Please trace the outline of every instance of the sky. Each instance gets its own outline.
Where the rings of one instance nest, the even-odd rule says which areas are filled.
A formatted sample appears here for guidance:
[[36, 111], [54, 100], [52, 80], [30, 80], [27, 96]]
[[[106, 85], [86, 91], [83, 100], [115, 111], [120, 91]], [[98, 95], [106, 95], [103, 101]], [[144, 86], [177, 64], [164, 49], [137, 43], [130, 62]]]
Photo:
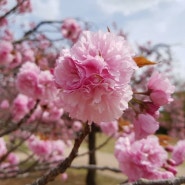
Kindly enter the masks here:
[[119, 28], [123, 28], [124, 31], [129, 34], [129, 39], [133, 44], [136, 43], [142, 44], [148, 41], [152, 41], [154, 43], [166, 43], [172, 46], [174, 56], [178, 66], [179, 66], [179, 77], [183, 78], [185, 75], [184, 71], [185, 69], [185, 60], [184, 62], [185, 54], [185, 0], [31, 0], [33, 3], [33, 8], [35, 17], [39, 19], [44, 19], [49, 20], [64, 19], [70, 17], [78, 18], [85, 21], [89, 22], [93, 24], [95, 30], [105, 30], [112, 25], [113, 22], [116, 22]]

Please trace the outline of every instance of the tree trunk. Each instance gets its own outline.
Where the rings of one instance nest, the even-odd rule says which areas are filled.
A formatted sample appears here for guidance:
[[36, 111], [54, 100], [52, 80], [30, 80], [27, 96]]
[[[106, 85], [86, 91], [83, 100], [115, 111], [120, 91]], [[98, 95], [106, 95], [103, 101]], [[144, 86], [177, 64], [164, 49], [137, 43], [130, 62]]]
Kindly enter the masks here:
[[[96, 165], [96, 155], [95, 151], [96, 145], [96, 127], [93, 122], [91, 126], [91, 131], [88, 136], [88, 143], [89, 159], [89, 165]], [[86, 185], [96, 185], [96, 169], [88, 169], [86, 179]]]

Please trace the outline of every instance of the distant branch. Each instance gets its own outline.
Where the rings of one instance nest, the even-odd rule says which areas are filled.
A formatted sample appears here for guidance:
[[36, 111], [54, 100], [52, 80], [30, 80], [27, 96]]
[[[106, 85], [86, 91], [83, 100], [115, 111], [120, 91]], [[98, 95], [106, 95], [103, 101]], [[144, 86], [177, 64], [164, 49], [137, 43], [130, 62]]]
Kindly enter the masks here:
[[15, 11], [16, 11], [17, 8], [25, 2], [23, 1], [27, 1], [25, 0], [23, 0], [19, 3], [18, 3], [11, 9], [2, 16], [0, 17], [0, 21]]
[[180, 185], [184, 183], [185, 183], [185, 176], [180, 176], [182, 177], [178, 177], [169, 179], [155, 180], [151, 180], [141, 179], [135, 182], [126, 183], [122, 183], [119, 185]]
[[39, 102], [39, 101], [38, 99], [35, 105], [30, 111], [30, 112], [23, 117], [18, 123], [12, 126], [6, 130], [0, 133], [0, 137], [1, 137], [10, 133], [16, 130], [24, 123], [29, 119], [37, 107], [37, 106]]
[[25, 32], [22, 38], [22, 39], [15, 41], [12, 43], [16, 44], [20, 43], [25, 40], [29, 38], [29, 36], [36, 32], [37, 32], [37, 31], [41, 26], [49, 24], [60, 24], [63, 22], [61, 21], [42, 21], [38, 23], [34, 28], [29, 30], [30, 31]]
[[98, 146], [93, 150], [92, 151], [88, 151], [78, 155], [77, 157], [81, 157], [95, 151], [100, 149], [104, 146], [111, 140], [113, 136], [111, 136], [107, 138], [103, 143]]
[[116, 168], [113, 168], [105, 166], [101, 167], [96, 165], [89, 165], [77, 166], [73, 166], [73, 165], [69, 168], [78, 169], [94, 169], [98, 170], [103, 171], [107, 170], [110, 171], [117, 173], [118, 173], [122, 172], [118, 169]]
[[62, 21], [41, 21], [41, 22], [37, 24], [34, 28], [26, 32], [25, 31], [24, 37], [26, 37], [39, 29], [42, 25], [47, 24], [51, 24], [62, 23]]

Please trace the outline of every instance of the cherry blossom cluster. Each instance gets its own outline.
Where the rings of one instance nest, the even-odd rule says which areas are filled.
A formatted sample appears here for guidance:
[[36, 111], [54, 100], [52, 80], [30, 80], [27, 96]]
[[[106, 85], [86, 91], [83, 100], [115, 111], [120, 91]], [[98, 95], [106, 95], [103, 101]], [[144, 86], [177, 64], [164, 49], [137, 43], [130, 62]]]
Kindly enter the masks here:
[[[3, 176], [3, 174], [9, 176], [10, 176], [14, 174], [14, 170], [18, 170], [19, 159], [17, 155], [12, 152], [9, 152], [7, 156], [5, 161], [2, 161], [1, 161], [0, 165], [0, 169], [1, 173], [0, 176]], [[2, 160], [2, 158], [6, 155], [8, 151], [5, 140], [2, 138], [0, 138], [0, 159]]]
[[[145, 92], [132, 92], [130, 84], [131, 78], [133, 71], [137, 69], [136, 64], [133, 60], [133, 53], [125, 40], [108, 32], [104, 33], [101, 32], [95, 33], [87, 31], [82, 33], [80, 39], [73, 45], [71, 49], [65, 49], [60, 53], [54, 73], [55, 80], [59, 89], [60, 98], [64, 108], [70, 115], [73, 118], [79, 119], [89, 123], [94, 122], [100, 126], [103, 132], [110, 136], [113, 135], [118, 139], [115, 146], [115, 155], [119, 162], [121, 171], [127, 175], [130, 181], [134, 181], [143, 178], [153, 179], [172, 178], [177, 172], [175, 168], [168, 158], [167, 152], [160, 144], [156, 136], [150, 136], [156, 132], [159, 128], [159, 123], [156, 119], [158, 118], [160, 107], [170, 103], [173, 100], [171, 95], [174, 91], [174, 87], [165, 76], [156, 71], [152, 74], [147, 83]], [[122, 129], [127, 130], [127, 134], [116, 134], [118, 131], [117, 119], [121, 117], [124, 110], [128, 108], [129, 103], [135, 118], [132, 126], [128, 127], [123, 126]]]
[[31, 136], [28, 140], [28, 145], [29, 149], [33, 152], [40, 162], [47, 162], [53, 164], [50, 162], [56, 162], [64, 159], [64, 151], [66, 146], [64, 142], [61, 140], [46, 140], [40, 139], [40, 138], [35, 136]]
[[[158, 119], [163, 106], [168, 105], [173, 101], [172, 95], [175, 89], [167, 77], [153, 68], [148, 71], [148, 76], [141, 72], [143, 88], [134, 82], [133, 74], [139, 70], [140, 64], [135, 60], [137, 56], [122, 33], [115, 34], [108, 29], [108, 31], [87, 31], [77, 20], [70, 18], [59, 21], [43, 21], [37, 24], [31, 22], [29, 30], [23, 31], [22, 36], [17, 37], [9, 27], [12, 22], [9, 17], [13, 12], [21, 15], [32, 12], [31, 0], [15, 0], [15, 7], [11, 8], [7, 14], [7, 1], [3, 0], [0, 4], [1, 11], [0, 16], [0, 84], [0, 177], [19, 175], [19, 167], [25, 162], [20, 162], [18, 156], [14, 151], [22, 146], [26, 147], [28, 163], [33, 159], [42, 167], [56, 167], [59, 161], [65, 161], [64, 155], [66, 147], [71, 146], [73, 140], [83, 135], [84, 127], [93, 123], [100, 128], [102, 132], [115, 138], [115, 156], [119, 163], [120, 170], [127, 176], [129, 181], [136, 181], [141, 178], [152, 179], [165, 179], [174, 177], [177, 173], [176, 166], [182, 164], [185, 159], [185, 141], [181, 140], [174, 146], [169, 144], [162, 146], [160, 139], [155, 134], [161, 126]], [[145, 53], [150, 53], [150, 49], [140, 48]], [[42, 29], [47, 23], [51, 25], [46, 29]], [[50, 36], [52, 32], [56, 32], [55, 37]], [[69, 49], [64, 40], [71, 46]], [[66, 173], [62, 177], [66, 179]]]
[[82, 31], [82, 30], [81, 26], [77, 23], [75, 19], [69, 18], [68, 18], [64, 20], [63, 23], [61, 27], [61, 31], [64, 38], [68, 39], [74, 43], [77, 41]]

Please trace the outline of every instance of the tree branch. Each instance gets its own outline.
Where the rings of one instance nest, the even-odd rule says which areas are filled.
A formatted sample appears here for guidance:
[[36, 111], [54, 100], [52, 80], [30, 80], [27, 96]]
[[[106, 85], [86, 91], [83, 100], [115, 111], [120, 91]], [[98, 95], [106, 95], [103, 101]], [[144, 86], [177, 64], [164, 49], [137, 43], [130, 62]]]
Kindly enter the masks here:
[[88, 151], [80, 154], [76, 157], [81, 157], [86, 155], [90, 153], [98, 150], [105, 146], [113, 137], [113, 135], [110, 136], [102, 143], [98, 146], [92, 151]]
[[56, 166], [56, 167], [52, 169], [44, 175], [32, 183], [26, 185], [44, 185], [51, 181], [53, 181], [57, 175], [58, 176], [60, 173], [64, 173], [70, 166], [75, 157], [77, 156], [78, 150], [82, 142], [89, 133], [90, 131], [89, 125], [87, 124], [85, 124], [84, 130], [81, 134], [77, 139], [75, 139], [74, 145], [71, 151], [71, 152], [67, 158]]
[[155, 180], [151, 180], [141, 179], [135, 182], [126, 183], [122, 183], [119, 185], [180, 185], [184, 183], [185, 183], [185, 176], [180, 176], [182, 177], [177, 177], [169, 179]]
[[120, 170], [116, 168], [112, 168], [107, 166], [102, 166], [102, 167], [95, 165], [89, 165], [75, 166], [72, 165], [70, 168], [77, 169], [94, 169], [102, 171], [106, 171], [104, 170], [111, 171], [116, 173], [120, 173], [121, 171]]
[[40, 27], [45, 24], [54, 24], [58, 23], [59, 24], [60, 23], [61, 25], [62, 21], [41, 21], [41, 22], [37, 24], [34, 28], [26, 32], [25, 31], [24, 37], [26, 37], [39, 29], [39, 27]]
[[24, 123], [29, 119], [37, 107], [37, 106], [39, 102], [39, 100], [37, 100], [35, 106], [31, 109], [29, 113], [24, 116], [18, 123], [13, 125], [13, 126], [9, 128], [4, 131], [3, 130], [0, 134], [0, 138], [1, 137], [10, 133], [16, 130]]
[[3, 15], [0, 17], [0, 21], [15, 11], [16, 11], [17, 8], [24, 3], [25, 0], [23, 0], [19, 3], [18, 3], [11, 9]]

